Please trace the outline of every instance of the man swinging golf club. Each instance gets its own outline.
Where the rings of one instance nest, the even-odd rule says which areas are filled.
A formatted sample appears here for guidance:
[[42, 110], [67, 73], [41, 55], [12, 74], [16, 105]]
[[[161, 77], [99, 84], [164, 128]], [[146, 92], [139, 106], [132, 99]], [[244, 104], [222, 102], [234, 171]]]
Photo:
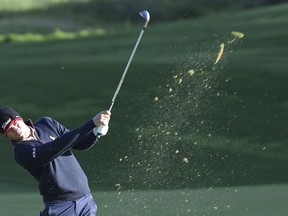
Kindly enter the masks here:
[[150, 19], [150, 13], [145, 10], [140, 12], [140, 16], [146, 20], [144, 24], [116, 90], [113, 96], [109, 110], [103, 111], [99, 113], [85, 123], [70, 131], [55, 120], [49, 117], [42, 117], [33, 124], [31, 120], [24, 122], [22, 117], [12, 108], [8, 106], [0, 107], [0, 132], [6, 136], [12, 143], [16, 162], [26, 169], [38, 181], [40, 193], [43, 197], [45, 208], [38, 216], [96, 216], [97, 208], [89, 189], [87, 178], [77, 161], [71, 150], [73, 149], [80, 150], [86, 150], [93, 146], [100, 137], [106, 135], [113, 105], [115, 101], [140, 41]]
[[6, 136], [11, 142], [13, 146], [14, 159], [20, 165], [28, 171], [38, 182], [38, 187], [43, 199], [45, 205], [45, 209], [38, 216], [96, 216], [97, 208], [89, 189], [87, 178], [85, 174], [73, 154], [72, 149], [79, 150], [86, 150], [93, 146], [100, 136], [106, 135], [111, 114], [110, 111], [104, 111], [99, 113], [85, 123], [70, 131], [55, 120], [49, 117], [43, 117], [34, 123], [30, 120], [26, 121], [12, 108], [8, 106], [0, 107], [0, 132]]

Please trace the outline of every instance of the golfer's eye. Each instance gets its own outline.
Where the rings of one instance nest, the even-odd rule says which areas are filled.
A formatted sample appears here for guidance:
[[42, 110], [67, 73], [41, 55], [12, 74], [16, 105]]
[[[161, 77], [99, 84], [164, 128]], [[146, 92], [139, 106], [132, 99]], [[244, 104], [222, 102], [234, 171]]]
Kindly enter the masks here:
[[20, 122], [19, 121], [15, 121], [14, 125], [15, 123], [15, 126], [19, 126], [20, 124]]

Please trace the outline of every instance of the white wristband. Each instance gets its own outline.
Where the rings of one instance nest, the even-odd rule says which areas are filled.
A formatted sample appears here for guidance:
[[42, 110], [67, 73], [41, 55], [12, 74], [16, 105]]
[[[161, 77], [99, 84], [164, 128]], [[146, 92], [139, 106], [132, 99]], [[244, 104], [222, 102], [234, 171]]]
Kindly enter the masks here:
[[93, 131], [94, 135], [98, 137], [103, 136], [105, 136], [107, 134], [109, 127], [104, 125], [100, 125], [100, 126], [94, 128]]

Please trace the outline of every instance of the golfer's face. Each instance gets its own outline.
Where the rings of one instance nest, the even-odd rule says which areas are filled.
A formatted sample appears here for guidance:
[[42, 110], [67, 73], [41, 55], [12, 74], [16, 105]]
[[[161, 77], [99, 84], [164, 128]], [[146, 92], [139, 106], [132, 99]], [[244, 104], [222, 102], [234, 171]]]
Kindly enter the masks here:
[[29, 136], [30, 130], [30, 129], [23, 121], [23, 120], [18, 119], [20, 120], [15, 120], [10, 126], [8, 130], [7, 135], [8, 139], [15, 141], [20, 141], [25, 139]]

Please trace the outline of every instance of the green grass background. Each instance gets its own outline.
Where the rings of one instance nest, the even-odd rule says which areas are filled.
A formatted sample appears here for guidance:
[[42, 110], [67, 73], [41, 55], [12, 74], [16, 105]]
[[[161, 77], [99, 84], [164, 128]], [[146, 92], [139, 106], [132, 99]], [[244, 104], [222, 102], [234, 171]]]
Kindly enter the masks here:
[[[172, 194], [181, 197], [174, 202], [184, 199], [181, 189], [194, 196], [194, 187], [227, 187], [243, 185], [287, 184], [287, 134], [286, 130], [287, 114], [287, 60], [288, 48], [287, 43], [288, 4], [281, 5], [221, 14], [195, 19], [154, 24], [152, 19], [142, 40], [113, 109], [109, 134], [101, 139], [96, 147], [86, 152], [75, 152], [88, 176], [93, 191], [108, 191], [99, 194], [99, 212], [103, 210], [103, 215], [117, 215], [113, 211], [122, 211], [121, 215], [159, 215], [151, 200], [150, 190], [156, 190], [165, 197], [170, 192], [162, 189], [176, 190]], [[141, 28], [137, 25], [132, 27], [106, 29], [105, 34], [70, 40], [51, 40], [39, 42], [4, 43], [0, 44], [1, 105], [9, 104], [19, 111], [23, 117], [35, 120], [43, 115], [51, 116], [71, 129], [100, 111], [109, 107], [111, 99]], [[21, 215], [11, 211], [29, 212], [33, 214], [38, 211], [41, 200], [36, 194], [36, 185], [33, 179], [14, 162], [9, 142], [1, 137], [0, 189], [3, 199], [13, 204], [1, 204], [1, 211], [10, 211], [12, 215]], [[286, 208], [272, 197], [263, 198], [261, 186], [256, 186], [239, 196], [230, 198], [235, 204], [235, 208], [222, 208], [219, 214], [213, 206], [213, 201], [202, 208], [199, 201], [213, 197], [210, 193], [196, 197], [193, 203], [177, 204], [173, 215], [185, 215], [184, 211], [190, 209], [199, 211], [196, 215], [241, 215], [276, 215], [284, 215], [282, 210]], [[225, 43], [225, 50], [219, 64], [213, 65], [221, 43]], [[244, 32], [245, 38], [232, 41], [231, 31]], [[219, 197], [214, 200], [226, 199], [226, 189], [219, 190]], [[119, 184], [126, 203], [123, 206], [118, 196]], [[174, 211], [165, 208], [172, 200], [161, 202], [163, 212]], [[147, 211], [140, 211], [144, 206], [141, 199], [149, 200]], [[262, 203], [275, 200], [275, 208], [270, 208]], [[240, 200], [249, 197], [255, 195], [250, 204]], [[279, 190], [274, 187], [267, 187], [267, 194], [275, 189], [276, 197]], [[195, 75], [191, 77], [186, 75], [189, 69], [195, 70]], [[2, 34], [9, 33], [9, 27], [5, 26]], [[104, 203], [108, 196], [115, 201]], [[112, 204], [117, 204], [118, 208], [112, 208]], [[26, 206], [25, 201], [31, 204]], [[24, 27], [22, 33], [26, 32]]]
[[[287, 185], [263, 185], [265, 186], [215, 188], [183, 190], [131, 191], [99, 192], [92, 193], [97, 203], [98, 210], [96, 215], [109, 216], [137, 216], [160, 215], [174, 216], [179, 215], [187, 216], [190, 215], [201, 216], [205, 215], [226, 216], [240, 216], [244, 215], [249, 216], [285, 216], [287, 212], [286, 202], [287, 198]], [[37, 193], [23, 193], [19, 194], [9, 193], [2, 193], [0, 197], [1, 204], [0, 215], [16, 215], [20, 216], [33, 215], [37, 215], [37, 212], [41, 210], [43, 206], [40, 197]]]

